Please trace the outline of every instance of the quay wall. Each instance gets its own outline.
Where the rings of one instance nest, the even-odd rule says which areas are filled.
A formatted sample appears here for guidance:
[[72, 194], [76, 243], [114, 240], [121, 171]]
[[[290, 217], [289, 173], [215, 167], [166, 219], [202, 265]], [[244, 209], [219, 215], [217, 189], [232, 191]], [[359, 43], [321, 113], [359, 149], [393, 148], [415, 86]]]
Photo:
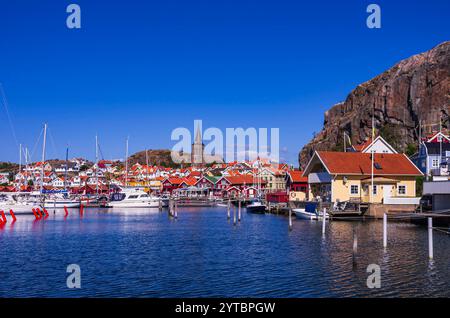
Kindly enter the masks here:
[[418, 205], [410, 204], [370, 204], [366, 215], [374, 218], [381, 219], [383, 218], [384, 213], [396, 214], [407, 213], [412, 213], [416, 210], [417, 206]]

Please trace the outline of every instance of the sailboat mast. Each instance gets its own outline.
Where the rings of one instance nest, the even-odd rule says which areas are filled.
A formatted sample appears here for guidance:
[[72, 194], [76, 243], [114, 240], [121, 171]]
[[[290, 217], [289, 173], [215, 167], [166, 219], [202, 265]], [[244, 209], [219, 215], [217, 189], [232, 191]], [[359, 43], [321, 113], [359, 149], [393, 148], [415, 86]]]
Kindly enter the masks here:
[[44, 126], [43, 145], [42, 151], [42, 155], [41, 162], [42, 160], [41, 172], [41, 188], [40, 192], [43, 193], [44, 181], [44, 165], [45, 161], [46, 143], [47, 125], [47, 123], [45, 123]]
[[95, 151], [96, 161], [96, 167], [95, 171], [96, 179], [96, 194], [98, 195], [98, 177], [98, 162], [99, 164], [98, 155], [98, 135], [95, 136], [96, 147]]
[[128, 152], [129, 140], [127, 136], [126, 143], [126, 148], [125, 165], [125, 185], [127, 188], [128, 184]]
[[28, 190], [28, 176], [27, 178], [28, 170], [28, 147], [25, 147], [25, 170], [26, 172], [25, 181], [27, 181], [27, 182], [26, 186]]
[[148, 176], [149, 171], [147, 170], [149, 170], [148, 163], [149, 165], [148, 156], [148, 151], [146, 148], [146, 184], [148, 188], [148, 186], [149, 174]]
[[18, 188], [20, 188], [17, 190], [21, 191], [21, 186], [22, 182], [20, 174], [21, 174], [22, 168], [22, 144], [20, 144], [19, 147], [19, 176], [20, 180], [19, 178]]
[[65, 168], [64, 185], [64, 190], [67, 191], [67, 185], [68, 169], [68, 158], [69, 148], [67, 145], [66, 152], [66, 159]]

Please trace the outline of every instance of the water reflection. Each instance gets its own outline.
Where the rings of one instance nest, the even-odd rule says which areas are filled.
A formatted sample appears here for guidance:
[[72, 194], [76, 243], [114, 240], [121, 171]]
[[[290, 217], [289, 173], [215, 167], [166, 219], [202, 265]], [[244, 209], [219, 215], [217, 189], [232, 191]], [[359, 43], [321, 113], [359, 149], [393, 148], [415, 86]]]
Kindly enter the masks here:
[[[322, 222], [294, 220], [292, 232], [288, 230], [288, 219], [281, 216], [242, 214], [242, 221], [233, 226], [233, 220], [227, 220], [227, 208], [180, 208], [178, 219], [169, 218], [167, 212], [151, 211], [111, 211], [87, 209], [81, 219], [75, 210], [65, 219], [62, 213], [51, 214], [47, 221], [34, 221], [34, 216], [19, 216], [17, 222], [0, 230], [2, 250], [0, 261], [2, 268], [15, 268], [20, 270], [0, 272], [0, 296], [76, 297], [80, 296], [115, 297], [133, 296], [138, 297], [396, 297], [429, 297], [450, 296], [450, 283], [449, 257], [450, 236], [435, 232], [435, 261], [430, 263], [428, 258], [426, 229], [406, 224], [389, 223], [388, 248], [384, 250], [382, 244], [382, 222], [349, 222], [333, 221], [326, 224], [326, 235], [322, 236]], [[66, 266], [73, 263], [80, 264], [82, 272], [83, 288], [75, 291], [66, 289]], [[381, 268], [382, 289], [369, 289], [366, 285], [368, 274], [365, 269], [371, 264], [378, 264]], [[357, 267], [353, 268], [353, 231], [358, 236]]]

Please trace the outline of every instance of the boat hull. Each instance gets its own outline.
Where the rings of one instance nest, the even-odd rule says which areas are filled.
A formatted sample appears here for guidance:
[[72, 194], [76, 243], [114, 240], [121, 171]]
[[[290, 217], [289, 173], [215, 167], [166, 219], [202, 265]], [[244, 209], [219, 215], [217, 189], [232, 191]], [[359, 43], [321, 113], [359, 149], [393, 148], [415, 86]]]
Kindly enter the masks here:
[[250, 206], [250, 205], [246, 207], [246, 209], [248, 213], [259, 214], [265, 214], [266, 208], [267, 207], [263, 205], [255, 206]]
[[0, 205], [0, 211], [4, 211], [7, 215], [11, 209], [12, 210], [14, 214], [18, 215], [29, 214], [33, 214], [32, 210], [36, 208], [40, 208], [40, 206], [36, 205], [28, 205], [19, 204], [15, 205]]
[[110, 202], [108, 205], [109, 208], [155, 208], [159, 208], [159, 203], [158, 201], [138, 202], [123, 202], [117, 201], [119, 202]]
[[291, 210], [293, 211], [296, 217], [296, 218], [300, 219], [311, 220], [317, 219], [317, 215], [314, 213], [310, 212], [306, 212], [305, 209], [295, 209]]
[[[309, 220], [322, 220], [323, 218], [323, 216], [322, 215], [318, 215], [314, 212], [309, 212], [304, 209], [294, 209], [292, 210], [296, 217], [296, 218], [300, 219]], [[329, 217], [328, 213], [327, 215], [326, 213], [325, 218], [328, 219]]]
[[68, 208], [79, 208], [80, 206], [80, 202], [68, 201], [59, 201], [53, 202], [49, 201], [44, 203], [44, 208], [49, 209], [55, 208], [56, 209], [61, 209], [65, 207]]

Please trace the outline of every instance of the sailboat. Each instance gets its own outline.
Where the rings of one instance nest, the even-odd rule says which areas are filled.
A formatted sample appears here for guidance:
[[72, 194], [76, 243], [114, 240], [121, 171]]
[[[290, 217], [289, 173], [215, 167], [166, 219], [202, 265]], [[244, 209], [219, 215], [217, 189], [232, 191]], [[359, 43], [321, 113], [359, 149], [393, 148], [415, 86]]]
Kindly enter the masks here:
[[41, 177], [40, 192], [34, 196], [36, 199], [36, 201], [41, 201], [40, 206], [44, 208], [51, 208], [58, 209], [66, 207], [69, 208], [76, 208], [80, 207], [80, 201], [69, 197], [67, 190], [61, 191], [45, 191], [44, 187], [45, 167], [46, 142], [47, 134], [47, 125], [45, 122], [44, 126], [43, 145], [42, 154]]
[[265, 214], [265, 212], [267, 208], [265, 204], [263, 202], [261, 196], [261, 183], [260, 166], [260, 162], [258, 157], [257, 164], [256, 180], [257, 182], [257, 196], [251, 203], [246, 206], [246, 209], [248, 213], [259, 214]]

